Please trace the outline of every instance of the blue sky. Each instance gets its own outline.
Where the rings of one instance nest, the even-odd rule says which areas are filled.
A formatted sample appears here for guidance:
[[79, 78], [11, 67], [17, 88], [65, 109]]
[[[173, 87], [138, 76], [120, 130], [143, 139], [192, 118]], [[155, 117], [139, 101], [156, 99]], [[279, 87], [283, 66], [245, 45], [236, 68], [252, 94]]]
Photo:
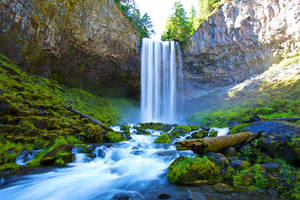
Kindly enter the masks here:
[[[165, 25], [167, 18], [172, 12], [172, 10], [175, 0], [135, 0], [138, 6], [142, 13], [143, 15], [146, 11], [149, 15], [153, 23], [156, 34], [151, 37], [155, 39], [159, 40], [165, 27]], [[187, 13], [189, 12], [192, 5], [193, 5], [197, 8], [198, 4], [198, 0], [181, 0], [181, 2], [184, 6]]]

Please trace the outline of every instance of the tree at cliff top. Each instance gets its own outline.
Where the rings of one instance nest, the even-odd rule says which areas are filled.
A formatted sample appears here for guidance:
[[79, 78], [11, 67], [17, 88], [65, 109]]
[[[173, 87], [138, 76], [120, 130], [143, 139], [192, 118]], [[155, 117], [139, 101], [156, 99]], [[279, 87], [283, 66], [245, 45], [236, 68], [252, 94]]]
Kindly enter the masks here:
[[[164, 41], [169, 41], [174, 40], [179, 41], [184, 43], [187, 42], [194, 31], [193, 21], [191, 21], [187, 15], [186, 11], [185, 11], [181, 2], [180, 1], [176, 1], [174, 5], [174, 12], [168, 19], [166, 25], [165, 31], [164, 31], [161, 39]], [[194, 17], [195, 13], [192, 13], [191, 16]], [[192, 10], [192, 12], [195, 12], [195, 10]]]
[[127, 17], [136, 28], [137, 28], [141, 38], [148, 38], [153, 34], [154, 34], [153, 26], [149, 15], [146, 13], [142, 16], [134, 0], [114, 0], [119, 6], [121, 10], [125, 13]]
[[207, 19], [207, 17], [211, 15], [211, 14], [215, 9], [219, 7], [220, 3], [221, 3], [220, 0], [199, 0], [198, 3], [199, 8], [198, 15], [195, 21], [195, 25], [197, 29], [201, 24], [203, 22]]

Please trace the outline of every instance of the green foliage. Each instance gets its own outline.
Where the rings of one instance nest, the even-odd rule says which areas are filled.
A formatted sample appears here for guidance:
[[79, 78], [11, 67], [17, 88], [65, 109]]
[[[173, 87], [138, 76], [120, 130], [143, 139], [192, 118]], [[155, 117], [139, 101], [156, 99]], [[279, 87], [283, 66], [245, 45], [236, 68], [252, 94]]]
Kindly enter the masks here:
[[213, 13], [213, 11], [219, 7], [221, 3], [220, 0], [199, 0], [198, 2], [199, 8], [198, 15], [195, 23], [198, 28], [208, 17], [209, 16]]
[[184, 43], [188, 42], [191, 36], [194, 32], [195, 28], [193, 20], [195, 17], [195, 10], [192, 10], [190, 16], [192, 18], [188, 18], [186, 12], [183, 7], [183, 6], [180, 1], [176, 1], [174, 5], [174, 12], [168, 19], [166, 24], [165, 31], [164, 31], [161, 39], [164, 41], [173, 41], [171, 40], [179, 41]]
[[142, 16], [139, 9], [138, 9], [136, 4], [134, 1], [130, 0], [114, 0], [116, 4], [117, 4], [133, 25], [135, 27], [136, 27], [140, 35], [140, 38], [149, 38], [154, 32], [152, 23], [150, 18], [148, 14], [146, 13]]
[[[300, 80], [295, 75], [295, 78], [289, 80], [278, 82], [270, 82], [263, 84], [257, 91], [251, 90], [251, 93], [247, 93], [243, 92], [243, 95], [237, 96], [234, 98], [229, 97], [223, 104], [218, 107], [222, 109], [211, 111], [205, 111], [193, 114], [188, 117], [188, 122], [192, 124], [199, 124], [209, 126], [226, 127], [231, 120], [236, 120], [240, 123], [249, 120], [252, 116], [257, 115], [266, 120], [273, 118], [277, 118], [300, 117]], [[298, 61], [299, 56], [295, 56], [281, 61], [280, 63], [272, 67], [284, 67], [293, 63]], [[300, 124], [300, 119], [296, 123]]]
[[160, 135], [155, 141], [155, 143], [171, 143], [170, 136], [168, 133], [164, 133]]
[[[83, 113], [91, 116], [97, 120], [104, 122], [108, 126], [113, 123], [117, 123], [119, 116], [118, 112], [121, 108], [121, 105], [117, 108], [111, 103], [110, 99], [103, 98], [83, 90], [67, 87], [59, 84], [53, 80], [29, 74], [13, 64], [9, 59], [0, 54], [0, 147], [0, 165], [15, 163], [17, 156], [24, 150], [33, 150], [48, 149], [37, 154], [31, 162], [27, 163], [26, 167], [38, 167], [47, 154], [48, 162], [62, 166], [61, 159], [66, 163], [72, 161], [72, 155], [69, 147], [67, 152], [63, 147], [68, 147], [85, 142], [90, 143], [101, 143], [103, 140], [104, 130], [98, 125], [91, 123], [91, 121], [65, 109], [63, 105], [70, 106]], [[51, 151], [52, 155], [48, 156]]]
[[167, 132], [168, 131], [172, 128], [172, 125], [165, 124], [161, 123], [139, 123], [139, 126], [138, 127], [142, 129], [149, 129], [154, 130]]
[[110, 131], [105, 135], [105, 141], [108, 142], [112, 142], [112, 143], [125, 141], [127, 140], [123, 135], [122, 136], [120, 132]]
[[175, 130], [174, 128], [171, 132], [171, 136], [174, 138], [177, 138], [181, 136], [185, 136], [186, 134], [187, 133], [192, 131], [193, 130], [191, 126], [187, 125], [176, 125]]
[[192, 157], [179, 157], [169, 166], [167, 174], [167, 177], [169, 181], [176, 184], [185, 185], [196, 184], [197, 181], [202, 181], [207, 184], [213, 184], [221, 181], [222, 179], [220, 170], [215, 164], [205, 157], [202, 158], [198, 157], [190, 158]]
[[209, 137], [217, 137], [217, 134], [218, 132], [214, 130], [215, 131], [210, 132]]
[[274, 188], [277, 184], [277, 180], [271, 175], [265, 172], [265, 170], [258, 164], [257, 164], [252, 167], [247, 168], [242, 170], [238, 172], [238, 174], [233, 177], [233, 185], [236, 187], [251, 186], [256, 188], [265, 189]]

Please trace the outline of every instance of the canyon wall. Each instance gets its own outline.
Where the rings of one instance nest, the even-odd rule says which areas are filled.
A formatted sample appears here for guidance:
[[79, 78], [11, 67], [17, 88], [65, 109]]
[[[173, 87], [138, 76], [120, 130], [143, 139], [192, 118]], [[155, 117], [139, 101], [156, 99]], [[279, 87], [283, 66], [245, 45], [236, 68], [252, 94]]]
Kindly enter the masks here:
[[53, 78], [72, 87], [78, 87], [92, 90], [98, 94], [113, 95], [123, 95], [138, 96], [139, 92], [139, 58], [140, 40], [139, 35], [135, 29], [115, 4], [113, 0], [0, 0], [0, 51], [26, 70], [33, 73]]
[[300, 0], [235, 0], [229, 1], [227, 0], [222, 2], [221, 8], [216, 11], [201, 25], [193, 36], [184, 53], [184, 62], [185, 74], [195, 88], [200, 89], [200, 88], [207, 89], [234, 84], [242, 81], [255, 74], [265, 71], [270, 65], [279, 61], [284, 57], [300, 53]]

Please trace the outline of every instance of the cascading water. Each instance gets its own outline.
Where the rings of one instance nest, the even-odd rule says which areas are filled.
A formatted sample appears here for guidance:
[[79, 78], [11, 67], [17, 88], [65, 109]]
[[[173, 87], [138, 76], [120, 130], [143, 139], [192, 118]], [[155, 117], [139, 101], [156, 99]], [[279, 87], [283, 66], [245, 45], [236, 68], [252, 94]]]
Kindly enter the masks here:
[[[29, 175], [13, 177], [9, 180], [0, 179], [0, 199], [7, 200], [63, 200], [67, 199], [80, 200], [118, 200], [122, 199], [137, 200], [147, 200], [158, 199], [159, 194], [164, 193], [168, 193], [180, 199], [184, 199], [186, 194], [184, 190], [180, 190], [175, 186], [168, 183], [166, 176], [166, 171], [171, 162], [178, 156], [193, 156], [193, 152], [185, 151], [178, 152], [173, 144], [155, 144], [154, 141], [162, 132], [160, 131], [149, 130], [152, 135], [141, 135], [135, 134], [138, 130], [131, 126], [131, 140], [122, 143], [102, 145], [96, 147], [92, 154], [96, 156], [94, 159], [87, 156], [79, 146], [72, 151], [76, 156], [75, 161], [65, 168], [51, 169], [47, 172]], [[120, 130], [120, 127], [111, 127], [115, 130]]]
[[166, 42], [154, 41], [150, 39], [143, 39], [142, 43], [141, 60], [141, 122], [155, 122], [174, 123], [178, 123], [181, 117], [182, 107], [181, 92], [183, 88], [182, 67], [180, 47], [174, 42]]

